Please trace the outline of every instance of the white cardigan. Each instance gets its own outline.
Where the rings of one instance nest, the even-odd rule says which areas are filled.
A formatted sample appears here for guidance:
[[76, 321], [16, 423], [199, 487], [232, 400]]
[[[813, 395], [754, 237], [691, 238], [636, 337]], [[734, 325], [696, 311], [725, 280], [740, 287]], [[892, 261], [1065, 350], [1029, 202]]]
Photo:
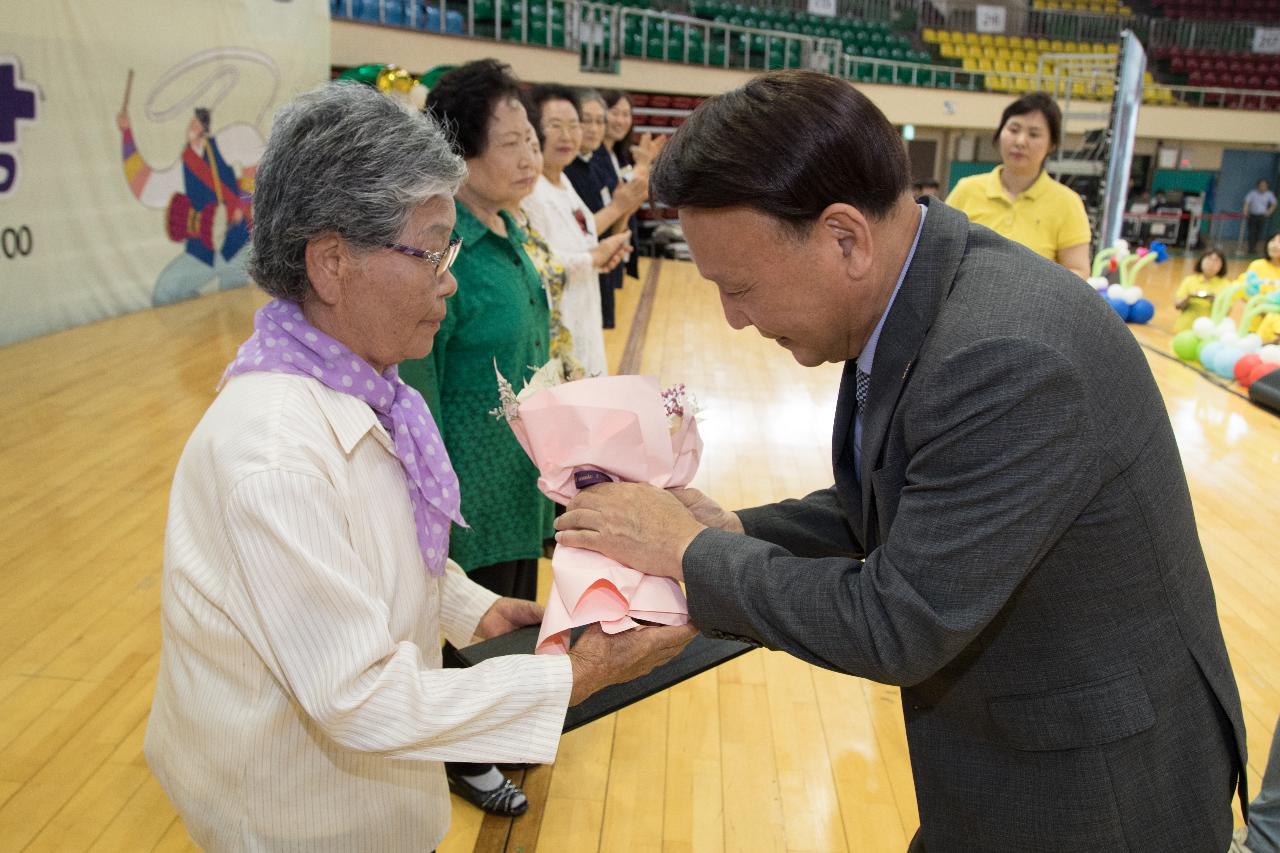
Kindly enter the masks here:
[[[560, 302], [561, 322], [572, 336], [575, 355], [588, 376], [608, 374], [608, 367], [604, 344], [599, 278], [589, 253], [598, 241], [592, 212], [578, 195], [567, 178], [561, 173], [559, 186], [551, 183], [544, 175], [540, 175], [533, 191], [524, 201], [522, 206], [531, 224], [546, 240], [566, 269], [567, 279]], [[585, 230], [573, 213], [579, 211], [585, 224]]]

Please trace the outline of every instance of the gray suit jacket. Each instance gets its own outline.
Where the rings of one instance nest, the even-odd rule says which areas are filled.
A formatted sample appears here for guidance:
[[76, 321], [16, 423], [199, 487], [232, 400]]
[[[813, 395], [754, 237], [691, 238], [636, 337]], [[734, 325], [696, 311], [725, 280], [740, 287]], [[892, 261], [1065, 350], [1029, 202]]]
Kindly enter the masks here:
[[861, 478], [853, 470], [854, 365], [847, 362], [836, 412], [833, 447], [834, 487], [805, 497], [740, 512], [748, 537], [711, 529], [697, 536], [683, 558], [691, 617], [709, 635], [749, 639], [823, 667], [900, 686], [925, 848], [938, 851], [1224, 851], [1231, 841], [1231, 793], [1246, 763], [1243, 719], [1180, 459], [1163, 402], [1140, 349], [1113, 310], [1076, 276], [932, 200], [915, 257], [879, 337], [864, 424]]

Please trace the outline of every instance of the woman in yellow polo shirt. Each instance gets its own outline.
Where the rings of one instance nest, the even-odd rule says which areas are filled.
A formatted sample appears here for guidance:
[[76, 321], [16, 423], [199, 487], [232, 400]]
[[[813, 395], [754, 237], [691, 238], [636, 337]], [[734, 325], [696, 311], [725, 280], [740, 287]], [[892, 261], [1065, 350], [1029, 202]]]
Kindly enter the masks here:
[[966, 213], [973, 222], [983, 225], [1086, 278], [1089, 274], [1089, 247], [1091, 231], [1082, 201], [1076, 193], [1053, 179], [1044, 170], [1044, 163], [1059, 145], [1062, 121], [1060, 109], [1046, 93], [1036, 92], [1021, 97], [1005, 109], [994, 139], [1000, 150], [1002, 164], [989, 173], [967, 177], [958, 182], [946, 200], [948, 204]]

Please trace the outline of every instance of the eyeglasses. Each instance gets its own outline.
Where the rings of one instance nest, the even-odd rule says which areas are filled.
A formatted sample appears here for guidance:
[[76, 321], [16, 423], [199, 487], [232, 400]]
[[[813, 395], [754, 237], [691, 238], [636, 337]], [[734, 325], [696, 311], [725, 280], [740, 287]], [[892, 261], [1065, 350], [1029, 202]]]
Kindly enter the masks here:
[[435, 267], [437, 277], [443, 277], [448, 271], [458, 256], [463, 241], [459, 236], [451, 239], [446, 249], [438, 252], [419, 249], [393, 242], [383, 243], [384, 247], [427, 262]]
[[571, 134], [581, 129], [581, 125], [578, 121], [567, 123], [557, 121], [549, 121], [544, 127], [544, 133], [559, 133]]

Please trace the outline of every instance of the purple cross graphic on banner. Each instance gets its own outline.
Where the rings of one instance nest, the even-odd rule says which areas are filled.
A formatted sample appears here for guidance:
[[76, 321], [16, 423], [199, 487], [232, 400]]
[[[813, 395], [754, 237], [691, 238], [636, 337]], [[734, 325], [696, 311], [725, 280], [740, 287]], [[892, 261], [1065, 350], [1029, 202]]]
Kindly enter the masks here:
[[16, 61], [7, 61], [0, 64], [0, 144], [14, 144], [17, 140], [17, 120], [34, 120], [36, 116], [36, 89], [19, 86], [17, 82], [19, 67]]

